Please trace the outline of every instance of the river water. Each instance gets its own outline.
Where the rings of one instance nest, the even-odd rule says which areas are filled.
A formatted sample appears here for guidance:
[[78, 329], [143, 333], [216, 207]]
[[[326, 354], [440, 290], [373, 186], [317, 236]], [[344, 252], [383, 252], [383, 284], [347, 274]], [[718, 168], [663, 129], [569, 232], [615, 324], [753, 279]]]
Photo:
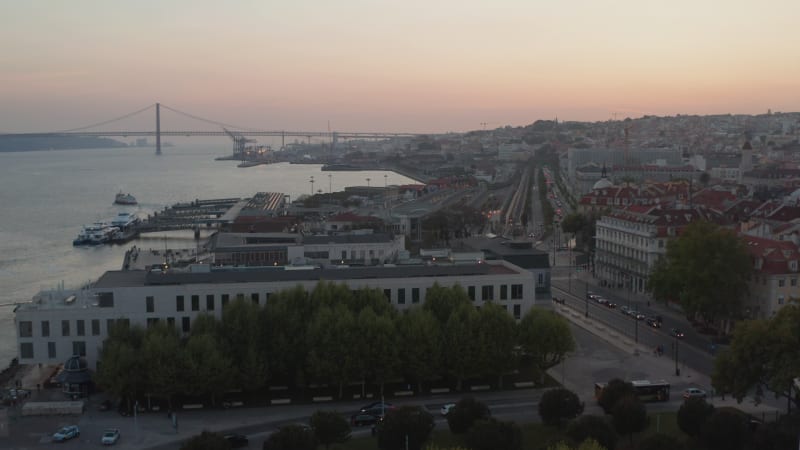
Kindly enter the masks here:
[[[215, 161], [214, 158], [229, 153], [228, 146], [183, 144], [163, 149], [163, 155], [155, 156], [153, 148], [129, 148], [0, 153], [0, 306], [0, 369], [18, 354], [13, 316], [13, 303], [29, 301], [38, 290], [56, 288], [62, 281], [67, 288], [77, 287], [97, 278], [106, 271], [120, 269], [125, 251], [134, 245], [144, 249], [165, 247], [164, 235], [154, 235], [122, 245], [90, 247], [73, 247], [72, 242], [83, 224], [113, 218], [120, 211], [136, 212], [143, 216], [178, 202], [215, 198], [248, 197], [259, 191], [286, 193], [293, 199], [311, 192], [311, 176], [315, 179], [314, 189], [339, 191], [348, 186], [367, 185], [366, 177], [394, 184], [414, 183], [412, 179], [390, 172], [374, 171], [352, 172], [322, 172], [320, 165], [285, 163], [238, 169], [236, 161]], [[121, 190], [133, 194], [140, 203], [136, 206], [113, 205], [114, 195]], [[192, 248], [195, 241], [170, 235], [166, 242], [172, 248]]]

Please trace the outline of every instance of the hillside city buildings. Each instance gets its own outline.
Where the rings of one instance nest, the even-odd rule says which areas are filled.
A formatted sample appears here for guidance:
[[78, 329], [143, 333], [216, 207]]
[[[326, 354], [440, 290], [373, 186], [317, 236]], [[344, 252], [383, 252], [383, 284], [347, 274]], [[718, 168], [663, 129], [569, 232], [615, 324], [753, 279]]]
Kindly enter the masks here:
[[[290, 150], [305, 162], [325, 164], [330, 170], [389, 169], [414, 177], [420, 183], [394, 187], [378, 180], [334, 194], [321, 189], [309, 196], [292, 201], [281, 193], [259, 193], [232, 208], [219, 222], [222, 230], [199, 249], [170, 249], [163, 253], [131, 248], [121, 271], [107, 272], [86, 288], [43, 291], [30, 302], [21, 299], [15, 313], [21, 363], [56, 363], [77, 353], [95, 367], [108, 327], [120, 320], [147, 326], [160, 320], [188, 333], [193, 318], [204, 312], [219, 315], [226, 302], [241, 297], [264, 306], [273, 292], [300, 285], [310, 290], [320, 279], [343, 283], [354, 289], [365, 287], [380, 289], [395, 308], [406, 309], [425, 302], [426, 290], [434, 284], [463, 286], [477, 307], [489, 301], [502, 305], [514, 318], [519, 318], [542, 298], [549, 299], [551, 238], [541, 235], [543, 218], [529, 211], [530, 197], [518, 196], [533, 187], [530, 162], [548, 166], [556, 175], [559, 207], [596, 218], [593, 242], [588, 247], [589, 264], [597, 281], [646, 294], [648, 276], [669, 245], [692, 221], [707, 220], [737, 232], [750, 252], [754, 270], [744, 316], [769, 318], [785, 305], [800, 300], [797, 284], [800, 232], [800, 113], [770, 113], [755, 116], [739, 115], [657, 117], [591, 123], [538, 121], [528, 126], [373, 142], [355, 141], [333, 147], [295, 145]], [[539, 239], [541, 251], [530, 246]]]

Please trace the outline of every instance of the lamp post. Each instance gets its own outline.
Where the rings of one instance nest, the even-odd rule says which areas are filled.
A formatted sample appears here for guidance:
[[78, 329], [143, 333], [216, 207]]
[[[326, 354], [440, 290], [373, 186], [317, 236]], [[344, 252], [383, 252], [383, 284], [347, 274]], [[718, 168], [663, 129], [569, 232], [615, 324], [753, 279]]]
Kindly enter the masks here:
[[332, 192], [332, 174], [328, 174], [329, 182], [329, 194], [333, 193]]
[[585, 286], [585, 317], [588, 318], [589, 316], [589, 298], [588, 281], [586, 281]]
[[384, 174], [384, 178], [385, 182], [384, 184], [385, 190], [388, 186], [388, 174]]
[[680, 376], [680, 370], [678, 366], [678, 354], [679, 356], [678, 349], [678, 345], [679, 343], [677, 335], [674, 338], [674, 345], [675, 365], [675, 374], [676, 376]]
[[366, 179], [367, 183], [367, 186], [370, 187], [370, 184], [371, 178], [367, 177]]
[[314, 191], [314, 177], [313, 174], [310, 178], [311, 190], [311, 194], [313, 197]]

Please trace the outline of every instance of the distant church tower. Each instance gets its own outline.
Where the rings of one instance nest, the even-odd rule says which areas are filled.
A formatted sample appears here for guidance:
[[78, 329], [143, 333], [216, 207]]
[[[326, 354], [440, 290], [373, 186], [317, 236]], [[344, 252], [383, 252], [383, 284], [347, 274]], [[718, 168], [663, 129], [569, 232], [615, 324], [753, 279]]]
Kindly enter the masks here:
[[753, 171], [753, 149], [751, 144], [749, 141], [745, 141], [742, 148], [741, 154], [740, 171], [742, 175], [746, 172]]

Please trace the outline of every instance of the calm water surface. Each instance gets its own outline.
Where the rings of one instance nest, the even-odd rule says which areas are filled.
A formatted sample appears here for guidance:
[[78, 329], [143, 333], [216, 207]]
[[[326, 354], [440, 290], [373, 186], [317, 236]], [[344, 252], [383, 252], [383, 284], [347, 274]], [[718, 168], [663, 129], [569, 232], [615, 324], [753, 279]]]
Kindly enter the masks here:
[[[391, 172], [322, 172], [319, 165], [279, 164], [238, 169], [235, 161], [214, 161], [215, 157], [224, 155], [230, 151], [226, 146], [179, 145], [164, 149], [164, 155], [155, 156], [153, 148], [100, 149], [7, 153], [0, 153], [0, 295], [0, 338], [0, 369], [17, 354], [13, 315], [13, 303], [29, 301], [38, 290], [55, 288], [61, 281], [68, 287], [77, 287], [100, 276], [104, 271], [120, 269], [124, 252], [134, 244], [142, 248], [164, 248], [164, 235], [151, 236], [121, 246], [73, 247], [72, 242], [83, 224], [113, 218], [119, 211], [136, 211], [143, 216], [178, 202], [215, 198], [248, 197], [259, 191], [282, 192], [290, 195], [292, 199], [311, 192], [310, 177], [315, 177], [314, 190], [328, 190], [329, 174], [333, 191], [343, 190], [345, 186], [366, 185], [366, 177], [381, 181], [386, 173], [388, 184], [407, 184], [415, 181]], [[136, 207], [113, 205], [114, 195], [121, 190], [133, 194], [140, 203]], [[194, 240], [169, 237], [169, 247], [194, 248]]]

